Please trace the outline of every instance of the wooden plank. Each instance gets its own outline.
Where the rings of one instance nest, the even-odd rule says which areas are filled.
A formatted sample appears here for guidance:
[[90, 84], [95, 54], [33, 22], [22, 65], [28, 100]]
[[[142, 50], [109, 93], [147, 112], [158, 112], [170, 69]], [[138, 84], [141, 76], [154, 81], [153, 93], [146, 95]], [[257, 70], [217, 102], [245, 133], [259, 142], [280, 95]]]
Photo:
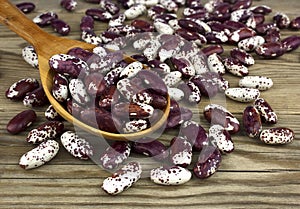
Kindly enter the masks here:
[[64, 207], [68, 208], [75, 207], [81, 207], [79, 208], [101, 206], [105, 208], [112, 204], [115, 207], [138, 208], [142, 207], [153, 208], [174, 208], [178, 206], [190, 208], [242, 208], [246, 207], [265, 208], [283, 208], [288, 205], [295, 208], [300, 206], [299, 197], [299, 173], [289, 172], [253, 172], [251, 173], [221, 172], [214, 176], [205, 180], [193, 179], [185, 185], [179, 186], [163, 186], [155, 185], [147, 179], [141, 179], [129, 190], [121, 194], [117, 197], [113, 197], [106, 194], [100, 189], [102, 178], [66, 179], [53, 179], [50, 181], [46, 179], [13, 179], [13, 181], [6, 179], [1, 179], [0, 202], [0, 206], [12, 205], [17, 208], [24, 206], [37, 207], [42, 203], [45, 207], [54, 208]]

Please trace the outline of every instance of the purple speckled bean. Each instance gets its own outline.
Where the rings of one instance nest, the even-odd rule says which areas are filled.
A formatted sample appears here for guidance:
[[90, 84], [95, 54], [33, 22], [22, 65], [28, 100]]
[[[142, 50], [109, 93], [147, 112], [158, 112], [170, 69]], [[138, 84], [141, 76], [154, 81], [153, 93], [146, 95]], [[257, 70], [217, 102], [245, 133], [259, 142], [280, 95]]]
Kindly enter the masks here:
[[191, 110], [187, 108], [181, 107], [176, 110], [174, 110], [170, 109], [170, 112], [168, 117], [167, 120], [166, 128], [174, 128], [183, 123], [184, 121], [189, 120], [192, 118], [193, 114]]
[[154, 28], [152, 24], [144, 20], [138, 19], [136, 19], [132, 21], [131, 24], [131, 25], [140, 30], [144, 32], [153, 32], [154, 30]]
[[101, 37], [96, 35], [96, 33], [92, 30], [85, 30], [87, 31], [82, 31], [81, 35], [81, 39], [87, 43], [94, 44], [94, 45], [98, 45], [102, 43], [102, 41]]
[[[212, 97], [216, 95], [218, 93], [219, 89], [218, 83], [211, 79], [211, 76], [206, 73], [198, 75], [192, 77], [190, 80], [191, 81], [200, 89], [201, 94], [207, 97]], [[216, 79], [217, 78], [217, 74], [215, 74]]]
[[15, 5], [24, 13], [28, 13], [32, 12], [35, 8], [36, 7], [34, 3], [30, 2], [22, 2]]
[[252, 4], [252, 0], [238, 0], [240, 1], [236, 1], [231, 7], [231, 10], [234, 11], [240, 9], [248, 9]]
[[243, 123], [244, 129], [246, 133], [249, 137], [255, 137], [259, 136], [259, 135], [262, 130], [262, 124], [260, 114], [258, 110], [253, 106], [248, 106], [244, 109], [243, 116]]
[[255, 36], [256, 34], [256, 33], [253, 29], [246, 27], [239, 29], [231, 33], [231, 35], [229, 37], [229, 41], [233, 43], [237, 43], [241, 40], [251, 37]]
[[118, 133], [120, 128], [122, 125], [118, 118], [113, 118], [110, 112], [102, 108], [93, 108], [95, 107], [91, 108], [85, 109], [80, 112], [80, 119], [85, 123], [101, 130], [113, 133]]
[[276, 24], [274, 23], [263, 23], [258, 25], [257, 25], [255, 29], [256, 29], [257, 34], [261, 35], [265, 35], [270, 28], [276, 27]]
[[186, 30], [186, 29], [181, 28], [177, 30], [174, 32], [183, 38], [188, 41], [190, 41], [200, 46], [202, 46], [202, 45], [207, 43], [207, 40], [205, 36], [200, 34], [196, 32]]
[[289, 25], [289, 28], [293, 30], [300, 30], [300, 16], [299, 16], [294, 19], [292, 19]]
[[231, 57], [232, 57], [238, 60], [243, 64], [247, 66], [250, 66], [254, 64], [255, 63], [254, 59], [251, 54], [250, 54], [245, 51], [238, 48], [233, 48], [230, 52]]
[[220, 105], [216, 104], [208, 104], [204, 109], [203, 114], [206, 120], [210, 123], [214, 125], [215, 124], [221, 125], [222, 126], [228, 131], [232, 134], [237, 133], [240, 129], [240, 124], [237, 118], [233, 116], [233, 114], [229, 112], [226, 108]]
[[87, 31], [94, 30], [94, 20], [91, 16], [87, 15], [83, 17], [82, 18], [80, 24], [80, 30], [83, 31]]
[[110, 0], [100, 0], [100, 4], [99, 2], [100, 7], [104, 9], [113, 15], [117, 14], [117, 12], [118, 14], [120, 10], [119, 6]]
[[285, 52], [286, 51], [284, 46], [283, 46], [281, 42], [268, 42], [270, 43], [265, 43], [259, 46], [255, 49], [255, 52], [256, 54], [265, 58], [275, 58], [283, 55]]
[[165, 160], [168, 157], [169, 153], [167, 150], [167, 147], [161, 142], [157, 140], [151, 139], [144, 139], [144, 138], [134, 142], [132, 145], [132, 151], [133, 153], [142, 154], [147, 156], [152, 157], [156, 160], [161, 161]]
[[275, 27], [269, 29], [264, 37], [265, 41], [268, 42], [279, 42], [281, 37], [281, 36], [279, 28]]
[[211, 31], [213, 32], [209, 32], [205, 34], [205, 37], [207, 41], [207, 43], [218, 44], [226, 43], [228, 41], [228, 37], [225, 33], [224, 31], [219, 32], [215, 31]]
[[232, 21], [233, 20], [228, 20], [223, 23], [226, 27], [228, 29], [232, 32], [246, 27], [246, 25], [244, 23]]
[[299, 49], [300, 43], [300, 36], [293, 35], [293, 36], [286, 37], [286, 38], [281, 41], [282, 44], [286, 51], [289, 52], [297, 49], [298, 47]]
[[152, 169], [150, 172], [150, 179], [155, 183], [161, 185], [179, 185], [183, 184], [187, 182], [191, 179], [192, 175], [192, 173], [187, 169], [180, 166], [160, 166], [160, 167]]
[[29, 107], [37, 107], [45, 105], [46, 104], [50, 102], [46, 96], [46, 95], [42, 86], [40, 86], [40, 87], [36, 89], [31, 92], [30, 92], [24, 97], [23, 102], [24, 106]]
[[95, 20], [100, 21], [107, 22], [113, 17], [112, 14], [107, 11], [103, 9], [97, 8], [91, 8], [86, 10], [85, 14], [90, 16]]
[[263, 98], [259, 98], [255, 100], [254, 105], [254, 106], [259, 112], [260, 113], [262, 122], [270, 123], [272, 124], [276, 124], [277, 122], [277, 115], [273, 110], [269, 103], [264, 99]]
[[61, 0], [60, 3], [61, 6], [68, 11], [72, 11], [76, 9], [77, 5], [78, 4], [76, 0]]
[[249, 72], [248, 68], [244, 65], [238, 60], [234, 58], [230, 57], [223, 59], [223, 63], [227, 71], [232, 74], [236, 76], [243, 77], [243, 76], [247, 76], [249, 73]]
[[58, 54], [54, 55], [50, 58], [49, 63], [51, 69], [54, 70], [59, 73], [76, 78], [80, 75], [81, 71], [88, 71], [89, 67], [88, 67], [87, 63], [82, 60], [81, 59], [71, 55], [63, 54]]
[[15, 100], [22, 100], [26, 95], [28, 93], [34, 90], [39, 87], [39, 81], [34, 78], [25, 78], [16, 82], [10, 86], [7, 90], [5, 94], [8, 99]]
[[207, 178], [214, 174], [220, 166], [221, 162], [221, 155], [220, 150], [213, 146], [207, 146], [205, 147], [204, 147], [199, 156], [198, 160], [193, 169], [193, 171], [196, 177], [201, 178], [199, 179]]
[[87, 93], [92, 96], [98, 96], [102, 94], [105, 90], [107, 88], [106, 83], [102, 74], [98, 73], [92, 73], [88, 75], [87, 75], [84, 80], [85, 85]]
[[273, 21], [279, 29], [281, 29], [288, 28], [290, 23], [291, 22], [289, 17], [284, 13], [279, 12], [277, 13], [273, 16]]
[[193, 121], [185, 121], [182, 126], [180, 130], [180, 135], [184, 137], [190, 142], [193, 147], [193, 150], [196, 151], [201, 151], [204, 146], [208, 145], [208, 134], [206, 131], [200, 124]]
[[158, 16], [163, 14], [166, 13], [166, 10], [162, 5], [158, 4], [159, 5], [152, 6], [152, 7], [148, 9], [147, 13], [148, 17], [149, 17], [153, 20], [154, 19]]
[[26, 110], [21, 112], [16, 115], [8, 122], [7, 127], [6, 127], [8, 132], [12, 134], [17, 134], [23, 131], [28, 127], [36, 120], [37, 116], [34, 110]]
[[222, 46], [223, 45], [211, 45], [209, 46], [208, 46], [204, 48], [201, 49], [202, 52], [207, 56], [208, 56], [214, 53], [221, 54], [225, 51], [224, 50]]
[[25, 61], [33, 67], [36, 68], [38, 68], [38, 56], [33, 46], [30, 45], [25, 47], [22, 50], [22, 56]]
[[259, 6], [254, 6], [249, 9], [253, 12], [253, 13], [258, 14], [266, 15], [272, 12], [272, 10], [269, 6], [263, 5], [257, 5]]
[[151, 71], [147, 70], [142, 70], [138, 72], [137, 77], [141, 78], [144, 82], [145, 83], [147, 88], [152, 90], [158, 93], [159, 95], [166, 96], [168, 91], [166, 86], [165, 84], [159, 76], [155, 73]]
[[153, 114], [154, 109], [151, 105], [140, 103], [141, 104], [130, 103], [120, 102], [114, 105], [113, 104], [112, 111], [113, 115], [119, 118], [129, 118], [127, 117], [134, 119], [143, 119], [150, 118]]
[[51, 25], [54, 31], [64, 36], [68, 35], [71, 30], [70, 26], [67, 23], [60, 19], [54, 19], [51, 21]]
[[33, 18], [33, 22], [37, 24], [41, 27], [43, 27], [51, 24], [51, 21], [58, 18], [58, 15], [54, 12], [50, 12], [52, 11], [48, 12], [42, 13]]
[[283, 144], [292, 143], [295, 137], [294, 131], [288, 128], [284, 127], [275, 127], [277, 128], [273, 128], [267, 129], [262, 131], [260, 135], [260, 140], [267, 144]]

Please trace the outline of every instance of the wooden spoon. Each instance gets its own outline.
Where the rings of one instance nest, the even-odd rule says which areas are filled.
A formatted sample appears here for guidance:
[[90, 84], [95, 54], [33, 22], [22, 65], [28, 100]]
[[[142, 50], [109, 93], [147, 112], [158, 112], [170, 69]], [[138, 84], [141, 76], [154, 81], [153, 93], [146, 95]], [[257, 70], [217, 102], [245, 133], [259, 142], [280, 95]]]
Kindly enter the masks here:
[[[170, 107], [170, 100], [168, 97], [168, 103], [163, 115], [156, 123], [149, 128], [145, 130], [137, 132], [125, 134], [119, 134], [107, 132], [98, 129], [90, 126], [73, 117], [60, 103], [58, 103], [51, 93], [54, 72], [50, 70], [48, 62], [51, 56], [55, 54], [66, 53], [70, 48], [79, 47], [89, 50], [91, 50], [96, 46], [91, 44], [86, 43], [54, 36], [44, 31], [29, 19], [15, 6], [6, 0], [0, 0], [0, 22], [6, 26], [11, 30], [34, 46], [35, 49], [38, 55], [39, 69], [41, 81], [43, 87], [47, 97], [54, 108], [63, 118], [84, 130], [91, 133], [108, 139], [117, 140], [135, 140], [152, 134], [165, 124], [166, 119], [167, 119]], [[128, 60], [128, 57], [124, 58]]]

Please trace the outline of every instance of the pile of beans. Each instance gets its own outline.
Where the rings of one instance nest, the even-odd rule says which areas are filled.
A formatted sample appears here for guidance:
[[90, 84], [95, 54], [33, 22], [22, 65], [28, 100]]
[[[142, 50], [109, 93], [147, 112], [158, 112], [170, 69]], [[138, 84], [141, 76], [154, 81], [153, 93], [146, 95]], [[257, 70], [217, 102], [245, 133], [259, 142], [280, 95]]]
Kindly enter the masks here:
[[[291, 129], [284, 127], [263, 128], [263, 123], [276, 124], [278, 119], [270, 104], [260, 96], [260, 92], [267, 90], [273, 86], [273, 80], [268, 77], [249, 75], [249, 67], [255, 63], [251, 53], [255, 53], [262, 58], [270, 59], [278, 57], [298, 48], [300, 44], [300, 36], [295, 35], [281, 39], [280, 29], [300, 30], [300, 16], [292, 19], [282, 12], [274, 14], [272, 22], [265, 22], [265, 17], [271, 13], [272, 9], [265, 5], [251, 7], [252, 0], [210, 0], [206, 3], [196, 0], [119, 0], [118, 3], [108, 0], [85, 0], [98, 6], [86, 10], [86, 16], [82, 17], [80, 24], [82, 40], [95, 45], [93, 53], [79, 48], [71, 49], [67, 54], [53, 55], [49, 62], [50, 68], [56, 71], [53, 84], [53, 96], [60, 102], [65, 104], [68, 111], [90, 125], [107, 131], [123, 133], [142, 130], [136, 127], [147, 128], [149, 123], [153, 120], [156, 110], [161, 110], [165, 107], [167, 93], [171, 98], [171, 108], [165, 129], [180, 129], [179, 135], [172, 138], [168, 147], [157, 139], [143, 138], [133, 142], [117, 141], [107, 148], [101, 155], [96, 157], [103, 168], [114, 171], [111, 177], [104, 180], [102, 187], [105, 192], [115, 195], [127, 189], [141, 177], [142, 168], [139, 162], [126, 162], [131, 153], [146, 155], [162, 163], [161, 167], [153, 168], [148, 175], [154, 183], [165, 185], [176, 185], [185, 183], [192, 178], [192, 173], [188, 168], [192, 162], [192, 154], [199, 154], [198, 160], [193, 166], [193, 175], [201, 179], [206, 178], [214, 174], [221, 165], [222, 154], [231, 153], [234, 149], [234, 143], [230, 136], [242, 130], [251, 138], [258, 138], [266, 144], [287, 144], [293, 141], [294, 133]], [[53, 139], [60, 137], [62, 145], [75, 157], [86, 160], [92, 157], [94, 153], [92, 145], [85, 139], [70, 131], [65, 131], [61, 119], [50, 104], [45, 113], [46, 117], [49, 121], [28, 132], [27, 142], [39, 145], [21, 157], [20, 162], [21, 167], [28, 169], [40, 166], [53, 158], [59, 150], [59, 144]], [[224, 107], [218, 104], [208, 104], [203, 111], [204, 117], [212, 126], [206, 131], [199, 122], [193, 121], [193, 112], [187, 107], [201, 103], [202, 96], [211, 98], [221, 92], [229, 99], [248, 104], [243, 113], [243, 128], [237, 118]], [[25, 106], [32, 107], [43, 105], [47, 103], [43, 90], [35, 79], [27, 78], [17, 82], [9, 88], [6, 95], [9, 99], [22, 100]], [[24, 130], [37, 119], [33, 110], [20, 113], [9, 122], [7, 128], [10, 133], [16, 134]], [[51, 11], [38, 16], [33, 20], [42, 27], [50, 24], [60, 34], [67, 35], [70, 28]], [[30, 45], [23, 50], [24, 59], [33, 66], [37, 67], [37, 56]], [[137, 61], [130, 63], [124, 62], [122, 52], [130, 44], [138, 53], [131, 56]], [[233, 87], [222, 77], [227, 72], [239, 78], [239, 87]], [[95, 21], [107, 22], [108, 29], [97, 36], [94, 30]], [[61, 5], [69, 11], [76, 9], [76, 0], [62, 0]], [[24, 13], [34, 9], [34, 5], [27, 3], [17, 5]], [[233, 46], [229, 57], [222, 57], [224, 44]], [[115, 118], [122, 118], [125, 109], [129, 110], [129, 120], [114, 122]], [[89, 121], [91, 114], [99, 116], [98, 121]], [[137, 19], [142, 15], [146, 16], [151, 20]], [[184, 7], [182, 14], [178, 14], [179, 7]], [[91, 105], [86, 109], [81, 108], [86, 104]], [[96, 102], [90, 102], [92, 96]], [[106, 121], [103, 126], [99, 121]], [[143, 67], [150, 68], [143, 71]], [[115, 124], [128, 124], [123, 126]], [[137, 111], [139, 116], [135, 118]]]

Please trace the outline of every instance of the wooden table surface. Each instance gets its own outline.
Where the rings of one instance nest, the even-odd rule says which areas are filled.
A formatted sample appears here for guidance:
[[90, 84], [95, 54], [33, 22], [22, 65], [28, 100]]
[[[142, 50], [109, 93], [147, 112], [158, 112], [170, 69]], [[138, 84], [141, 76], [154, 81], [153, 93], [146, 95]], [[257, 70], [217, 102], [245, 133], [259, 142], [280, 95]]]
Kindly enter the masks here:
[[[3, 26], [0, 26], [0, 185], [0, 208], [152, 208], [174, 208], [178, 207], [195, 208], [300, 208], [300, 143], [299, 139], [300, 129], [300, 91], [300, 49], [274, 60], [265, 60], [255, 56], [256, 64], [250, 68], [250, 75], [262, 75], [271, 77], [275, 84], [270, 90], [262, 92], [261, 96], [269, 102], [277, 113], [279, 118], [278, 126], [289, 127], [295, 131], [296, 137], [292, 144], [281, 146], [272, 146], [263, 144], [256, 139], [249, 139], [242, 131], [238, 134], [232, 136], [235, 143], [235, 150], [232, 154], [224, 155], [221, 166], [217, 173], [208, 179], [202, 180], [193, 177], [191, 181], [181, 186], [165, 186], [155, 185], [146, 177], [141, 179], [130, 189], [117, 196], [111, 196], [104, 193], [100, 187], [104, 178], [108, 177], [110, 173], [102, 169], [92, 161], [81, 161], [70, 156], [62, 147], [55, 159], [40, 168], [29, 170], [24, 170], [17, 165], [21, 155], [34, 147], [25, 141], [28, 130], [16, 135], [9, 135], [6, 130], [6, 124], [14, 115], [27, 108], [20, 102], [13, 102], [5, 98], [5, 91], [13, 82], [26, 77], [32, 77], [39, 78], [38, 71], [30, 66], [22, 59], [21, 49], [29, 44]], [[79, 39], [79, 22], [86, 9], [96, 6], [80, 0], [78, 9], [73, 13], [67, 12], [60, 8], [58, 1], [35, 1], [37, 6], [36, 10], [27, 16], [32, 18], [39, 13], [48, 10], [55, 10], [59, 16], [71, 25], [72, 31], [67, 38], [74, 39]], [[296, 17], [300, 13], [299, 0], [263, 0], [254, 1], [254, 5], [264, 4], [273, 8], [273, 14], [278, 11], [282, 11], [291, 17]], [[249, 104], [242, 104], [227, 100], [226, 107], [240, 119], [242, 111]], [[45, 107], [36, 108], [38, 119], [32, 128], [45, 121], [44, 114]], [[162, 137], [161, 141], [167, 144], [175, 132], [169, 132]], [[232, 86], [236, 86], [238, 78], [230, 75], [226, 75]], [[96, 32], [100, 33], [107, 24], [96, 22]], [[282, 30], [282, 37], [294, 34], [300, 35], [300, 32]], [[209, 101], [205, 99], [199, 105], [200, 112]], [[202, 120], [202, 125], [207, 129], [210, 125]], [[52, 28], [44, 28], [48, 32], [53, 33]], [[72, 124], [64, 123], [68, 128], [72, 129]], [[198, 156], [195, 152], [194, 162]], [[269, 21], [272, 15], [268, 15]]]

